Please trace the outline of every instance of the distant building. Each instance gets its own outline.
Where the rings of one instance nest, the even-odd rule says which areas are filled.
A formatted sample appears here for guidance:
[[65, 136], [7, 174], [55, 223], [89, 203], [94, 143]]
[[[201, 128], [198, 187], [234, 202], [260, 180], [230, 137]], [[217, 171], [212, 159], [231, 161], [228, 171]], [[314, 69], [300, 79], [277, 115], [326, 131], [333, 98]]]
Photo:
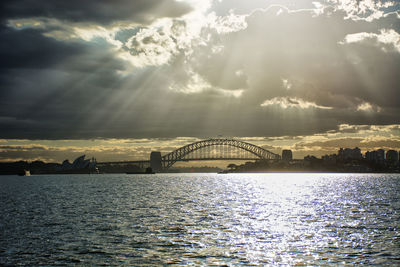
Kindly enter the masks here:
[[333, 165], [337, 163], [337, 156], [336, 154], [332, 154], [330, 155], [326, 155], [322, 156], [323, 163], [326, 165]]
[[388, 150], [386, 154], [386, 159], [387, 163], [391, 165], [398, 164], [399, 162], [399, 153], [397, 151], [393, 150]]
[[316, 157], [312, 155], [307, 155], [306, 157], [305, 155], [303, 162], [303, 166], [307, 168], [313, 166], [319, 165], [322, 161], [323, 160], [321, 160]]
[[378, 161], [383, 163], [385, 160], [385, 150], [383, 149], [379, 149], [378, 151], [377, 149], [378, 157]]
[[282, 153], [282, 160], [285, 161], [291, 161], [293, 159], [293, 155], [291, 150], [283, 150]]
[[365, 154], [365, 159], [370, 162], [377, 162], [378, 160], [378, 155], [377, 151], [367, 151]]
[[383, 164], [385, 160], [385, 154], [383, 149], [380, 149], [376, 151], [369, 151], [365, 153], [365, 157], [367, 161], [379, 164]]
[[353, 149], [349, 148], [344, 148], [346, 149], [340, 148], [340, 150], [338, 152], [338, 157], [343, 160], [354, 159], [359, 160], [357, 159], [362, 159], [362, 157], [361, 150], [357, 147]]
[[61, 171], [73, 170], [77, 170], [89, 168], [93, 168], [92, 169], [96, 167], [96, 159], [94, 158], [85, 160], [85, 155], [82, 155], [75, 159], [72, 164], [67, 160], [64, 160], [61, 166]]

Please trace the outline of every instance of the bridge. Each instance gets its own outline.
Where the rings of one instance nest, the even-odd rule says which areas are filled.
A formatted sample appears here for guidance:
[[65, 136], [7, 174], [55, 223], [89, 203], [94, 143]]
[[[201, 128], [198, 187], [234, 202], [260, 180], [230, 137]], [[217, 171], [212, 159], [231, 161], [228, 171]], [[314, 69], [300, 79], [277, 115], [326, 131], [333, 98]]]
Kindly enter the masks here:
[[202, 160], [206, 161], [219, 160], [279, 160], [281, 156], [256, 145], [234, 139], [227, 139], [217, 138], [215, 139], [209, 139], [196, 142], [186, 145], [171, 152], [163, 156], [162, 157], [161, 152], [151, 152], [150, 160], [137, 161], [105, 162], [97, 163], [97, 165], [108, 164], [132, 164], [144, 168], [150, 166], [153, 170], [158, 171], [167, 170], [177, 162], [186, 161], [198, 161]]

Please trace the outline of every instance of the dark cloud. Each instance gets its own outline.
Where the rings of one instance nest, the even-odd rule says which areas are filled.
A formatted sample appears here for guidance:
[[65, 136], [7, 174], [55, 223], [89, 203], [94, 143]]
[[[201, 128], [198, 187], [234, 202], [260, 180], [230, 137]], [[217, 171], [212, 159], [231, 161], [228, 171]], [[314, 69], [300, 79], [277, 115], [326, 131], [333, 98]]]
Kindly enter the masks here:
[[359, 133], [360, 131], [364, 131], [371, 130], [372, 126], [370, 125], [355, 125], [351, 126], [349, 125], [345, 125], [335, 130], [334, 130], [327, 132], [331, 134], [338, 133]]
[[61, 42], [51, 38], [43, 36], [43, 32], [40, 30], [30, 29], [16, 30], [12, 28], [4, 27], [0, 27], [0, 67], [2, 70], [7, 69], [12, 69], [23, 68], [27, 69], [32, 68], [36, 69], [41, 68], [48, 68], [53, 67], [58, 64], [64, 64], [65, 60], [72, 56], [89, 52], [89, 46], [76, 42]]
[[319, 147], [323, 150], [329, 150], [333, 151], [338, 149], [340, 147], [350, 147], [348, 148], [358, 147], [362, 149], [364, 153], [368, 150], [372, 150], [380, 148], [389, 149], [396, 149], [396, 150], [400, 148], [400, 141], [395, 139], [389, 138], [375, 138], [369, 139], [367, 143], [364, 138], [337, 138], [323, 141], [305, 142], [300, 142], [295, 145], [293, 149], [298, 150], [311, 149], [314, 147]]
[[[133, 67], [119, 57], [119, 52], [126, 52], [100, 38], [85, 41], [76, 39], [60, 40], [44, 36], [45, 29], [16, 29], [4, 27], [0, 30], [0, 138], [53, 139], [130, 138], [172, 138], [178, 136], [207, 137], [222, 134], [226, 136], [285, 136], [308, 135], [336, 130], [340, 124], [382, 125], [399, 123], [399, 53], [392, 44], [383, 44], [377, 39], [372, 42], [365, 40], [349, 43], [345, 42], [346, 35], [363, 32], [379, 35], [383, 25], [393, 25], [393, 15], [372, 22], [345, 20], [343, 11], [319, 15], [309, 11], [287, 12], [277, 7], [251, 14], [247, 19], [248, 28], [221, 35], [211, 24], [201, 32], [201, 42], [178, 46], [177, 34], [188, 30], [184, 23], [171, 23], [180, 30], [165, 28], [147, 32], [141, 40], [137, 34], [147, 27], [123, 30], [115, 38], [124, 44], [140, 39], [140, 50], [135, 46], [130, 46], [133, 65], [139, 56], [148, 57], [150, 63], [158, 56], [163, 57], [160, 64]], [[43, 16], [81, 22], [85, 19], [72, 12], [76, 6], [61, 16], [62, 10], [57, 10], [52, 2], [43, 2], [43, 11], [34, 10], [25, 14], [7, 1], [2, 5], [11, 10], [8, 18]], [[117, 19], [114, 9], [108, 16], [101, 16], [102, 8], [87, 17], [86, 22], [109, 23]], [[273, 99], [287, 99], [291, 106], [285, 108], [278, 104], [261, 106], [265, 101]], [[142, 4], [138, 14], [154, 1], [129, 1], [130, 5]], [[85, 2], [82, 12], [89, 13], [94, 2]], [[238, 89], [244, 90], [240, 97], [231, 94]], [[122, 19], [128, 19], [127, 13], [122, 12]], [[302, 103], [313, 105], [301, 108]], [[24, 2], [26, 8], [32, 2]]]
[[37, 150], [41, 151], [43, 150], [47, 150], [47, 148], [43, 146], [18, 146], [0, 145], [0, 151], [8, 150], [23, 151], [33, 151]]
[[115, 0], [111, 1], [107, 0], [87, 0], [83, 1], [77, 0], [62, 1], [44, 0], [3, 0], [0, 4], [1, 15], [0, 19], [3, 23], [8, 19], [34, 18], [36, 17], [55, 18], [63, 21], [76, 22], [85, 22], [101, 24], [109, 24], [118, 21], [124, 21], [128, 20], [134, 22], [147, 23], [161, 17], [177, 17], [190, 11], [190, 7], [187, 4], [173, 0]]
[[43, 35], [41, 30], [29, 29], [17, 30], [10, 28], [1, 28], [0, 33], [0, 124], [2, 138], [45, 138], [56, 139], [65, 136], [79, 137], [79, 132], [75, 128], [78, 123], [84, 123], [85, 119], [102, 100], [106, 99], [109, 92], [119, 88], [121, 80], [118, 71], [124, 70], [126, 63], [115, 57], [112, 46], [100, 40], [95, 40], [91, 42], [75, 41], [63, 42]]
[[30, 161], [37, 160], [42, 160], [48, 162], [56, 162], [60, 163], [64, 160], [68, 158], [71, 162], [75, 159], [83, 154], [90, 156], [99, 155], [96, 160], [103, 161], [120, 161], [128, 158], [132, 158], [133, 153], [137, 159], [148, 158], [151, 151], [149, 148], [137, 147], [137, 150], [132, 150], [126, 147], [121, 147], [115, 148], [107, 147], [100, 150], [93, 146], [91, 147], [82, 147], [66, 146], [61, 148], [52, 146], [28, 145], [14, 145], [12, 146], [0, 146], [0, 161], [7, 161], [26, 160]]
[[381, 140], [368, 140], [368, 142], [366, 143], [364, 143], [360, 146], [366, 146], [372, 149], [380, 147], [378, 148], [394, 149], [399, 150], [400, 148], [400, 140], [395, 140], [387, 138], [385, 138]]

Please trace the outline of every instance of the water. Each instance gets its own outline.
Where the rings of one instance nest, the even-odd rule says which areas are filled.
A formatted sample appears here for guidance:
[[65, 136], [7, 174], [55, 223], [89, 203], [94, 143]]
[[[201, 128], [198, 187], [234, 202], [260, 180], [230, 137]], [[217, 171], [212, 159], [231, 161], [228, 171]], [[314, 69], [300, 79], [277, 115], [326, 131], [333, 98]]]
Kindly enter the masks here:
[[163, 265], [167, 264], [186, 265], [231, 265], [298, 264], [305, 265], [380, 264], [393, 265], [400, 264], [400, 175], [396, 174], [159, 174], [155, 175], [69, 175], [21, 177], [0, 175], [0, 265], [70, 265], [74, 264], [91, 265]]

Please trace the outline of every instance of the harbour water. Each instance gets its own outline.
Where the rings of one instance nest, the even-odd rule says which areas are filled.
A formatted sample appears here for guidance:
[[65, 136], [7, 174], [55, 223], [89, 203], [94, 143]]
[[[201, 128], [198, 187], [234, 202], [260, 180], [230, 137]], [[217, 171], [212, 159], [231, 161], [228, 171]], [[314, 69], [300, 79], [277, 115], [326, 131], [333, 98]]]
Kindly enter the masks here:
[[184, 265], [254, 265], [277, 264], [326, 265], [359, 264], [400, 265], [400, 174], [291, 174], [271, 173], [267, 174], [167, 174], [145, 175], [57, 175], [21, 177], [15, 176], [0, 176], [0, 265], [163, 265], [169, 264]]

